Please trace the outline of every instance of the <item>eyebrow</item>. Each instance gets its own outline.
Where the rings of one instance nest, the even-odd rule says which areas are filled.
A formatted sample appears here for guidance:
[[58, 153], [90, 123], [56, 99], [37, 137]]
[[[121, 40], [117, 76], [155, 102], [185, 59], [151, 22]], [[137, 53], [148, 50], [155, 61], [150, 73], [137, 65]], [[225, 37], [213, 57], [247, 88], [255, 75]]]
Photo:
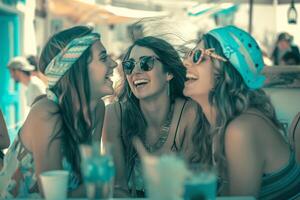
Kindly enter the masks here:
[[103, 54], [107, 54], [107, 51], [106, 50], [101, 50], [103, 51], [100, 51], [99, 56], [100, 58]]
[[154, 57], [152, 56], [158, 57], [154, 55], [143, 55], [145, 56], [140, 56], [139, 59], [140, 60], [146, 57]]
[[[141, 56], [137, 59], [140, 60], [145, 57], [154, 57], [152, 56], [159, 58], [158, 56], [154, 55], [145, 55]], [[133, 59], [135, 62], [136, 60], [136, 59], [132, 57], [128, 57], [128, 60]]]

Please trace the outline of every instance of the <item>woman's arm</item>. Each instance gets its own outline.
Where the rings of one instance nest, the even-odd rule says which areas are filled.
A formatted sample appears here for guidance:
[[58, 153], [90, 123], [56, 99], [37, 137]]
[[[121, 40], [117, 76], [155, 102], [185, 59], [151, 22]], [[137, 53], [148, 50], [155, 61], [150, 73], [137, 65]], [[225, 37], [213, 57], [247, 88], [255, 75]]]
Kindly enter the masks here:
[[4, 119], [2, 111], [0, 109], [0, 150], [4, 149], [9, 147], [10, 143], [10, 139], [9, 139], [7, 127]]
[[229, 185], [228, 190], [229, 195], [244, 195], [257, 196], [260, 190], [264, 164], [264, 160], [263, 156], [262, 149], [259, 145], [257, 134], [253, 131], [259, 131], [254, 129], [252, 124], [251, 126], [251, 120], [244, 116], [240, 116], [240, 117], [232, 121], [228, 126], [226, 130], [225, 141], [225, 151], [228, 169], [227, 169]]
[[121, 136], [121, 123], [120, 108], [118, 103], [113, 103], [115, 104], [111, 104], [106, 107], [106, 111], [103, 130], [103, 143], [110, 142], [113, 146], [113, 155], [116, 172], [115, 181], [115, 187], [114, 196], [117, 197], [126, 197], [130, 196], [128, 188], [126, 174], [126, 170], [124, 154], [124, 149]]

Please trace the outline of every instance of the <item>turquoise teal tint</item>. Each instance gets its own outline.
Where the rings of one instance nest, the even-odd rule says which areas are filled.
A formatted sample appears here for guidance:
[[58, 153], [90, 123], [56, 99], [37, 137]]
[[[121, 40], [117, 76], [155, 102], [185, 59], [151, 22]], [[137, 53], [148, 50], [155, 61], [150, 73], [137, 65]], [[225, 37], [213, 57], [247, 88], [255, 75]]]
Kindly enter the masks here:
[[81, 166], [85, 185], [86, 185], [87, 193], [88, 198], [91, 199], [99, 198], [108, 199], [112, 198], [113, 190], [113, 182], [115, 174], [115, 170], [112, 157], [111, 155], [100, 155], [93, 153], [91, 157], [86, 158], [84, 158], [83, 157]]
[[259, 46], [253, 37], [248, 33], [241, 29], [234, 26], [226, 26], [217, 28], [210, 31], [206, 34], [213, 36], [220, 44], [222, 48], [223, 52], [225, 56], [241, 75], [246, 85], [251, 89], [256, 89], [262, 87], [266, 78], [262, 73], [264, 66], [263, 58], [262, 53]]
[[92, 157], [85, 159], [83, 165], [83, 172], [84, 180], [87, 182], [96, 182], [100, 181], [103, 182], [107, 182], [111, 180], [114, 177], [115, 171], [113, 163], [111, 156], [92, 156]]
[[216, 186], [217, 188], [216, 178], [211, 176], [204, 173], [203, 174], [195, 175], [190, 179], [185, 182], [184, 200], [192, 200], [196, 199], [199, 200], [203, 199], [208, 200], [215, 200], [216, 198]]
[[8, 6], [4, 7], [0, 7], [0, 70], [1, 81], [0, 88], [0, 106], [4, 114], [10, 136], [12, 140], [16, 134], [16, 130], [20, 127], [15, 126], [20, 120], [21, 113], [19, 99], [19, 85], [14, 83], [10, 77], [9, 71], [7, 68], [7, 64], [11, 58], [20, 54], [20, 18], [19, 14], [16, 10], [12, 9], [5, 9], [9, 7]]

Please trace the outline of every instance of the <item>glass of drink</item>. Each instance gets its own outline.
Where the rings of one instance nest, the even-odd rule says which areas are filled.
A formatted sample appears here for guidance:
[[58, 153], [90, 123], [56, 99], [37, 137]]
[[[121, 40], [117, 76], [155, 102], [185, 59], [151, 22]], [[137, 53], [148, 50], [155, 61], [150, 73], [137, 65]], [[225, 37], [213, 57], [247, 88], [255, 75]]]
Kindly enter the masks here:
[[111, 152], [111, 145], [109, 144], [102, 145], [100, 149], [100, 143], [95, 143], [92, 145], [80, 145], [81, 159], [81, 166], [83, 177], [86, 187], [87, 195], [88, 199], [94, 199], [98, 198], [105, 199], [111, 199], [113, 195], [113, 182], [115, 171], [113, 160]]
[[191, 169], [191, 174], [186, 180], [184, 186], [185, 190], [184, 195], [184, 200], [195, 200], [195, 199], [199, 200], [203, 199], [204, 200], [215, 200], [216, 198], [217, 182], [216, 170], [214, 168], [210, 168], [206, 166], [197, 165], [199, 166], [193, 166]]

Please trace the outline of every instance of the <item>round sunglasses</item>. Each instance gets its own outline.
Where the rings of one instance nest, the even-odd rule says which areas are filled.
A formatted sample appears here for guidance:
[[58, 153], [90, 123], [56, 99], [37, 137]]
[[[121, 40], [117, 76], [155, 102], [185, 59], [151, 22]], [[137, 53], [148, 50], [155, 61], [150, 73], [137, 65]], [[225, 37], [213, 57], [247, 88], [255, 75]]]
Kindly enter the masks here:
[[218, 60], [225, 62], [227, 62], [227, 59], [215, 53], [214, 52], [214, 48], [206, 49], [198, 48], [193, 50], [192, 50], [188, 53], [188, 57], [191, 58], [194, 64], [198, 64], [203, 60], [204, 56], [205, 55], [209, 56]]
[[123, 69], [126, 75], [130, 75], [135, 67], [138, 62], [140, 66], [141, 71], [142, 70], [145, 71], [151, 71], [153, 69], [154, 65], [154, 63], [155, 59], [160, 61], [160, 59], [158, 57], [154, 56], [142, 56], [139, 61], [136, 61], [132, 58], [128, 60], [123, 61], [122, 63]]

